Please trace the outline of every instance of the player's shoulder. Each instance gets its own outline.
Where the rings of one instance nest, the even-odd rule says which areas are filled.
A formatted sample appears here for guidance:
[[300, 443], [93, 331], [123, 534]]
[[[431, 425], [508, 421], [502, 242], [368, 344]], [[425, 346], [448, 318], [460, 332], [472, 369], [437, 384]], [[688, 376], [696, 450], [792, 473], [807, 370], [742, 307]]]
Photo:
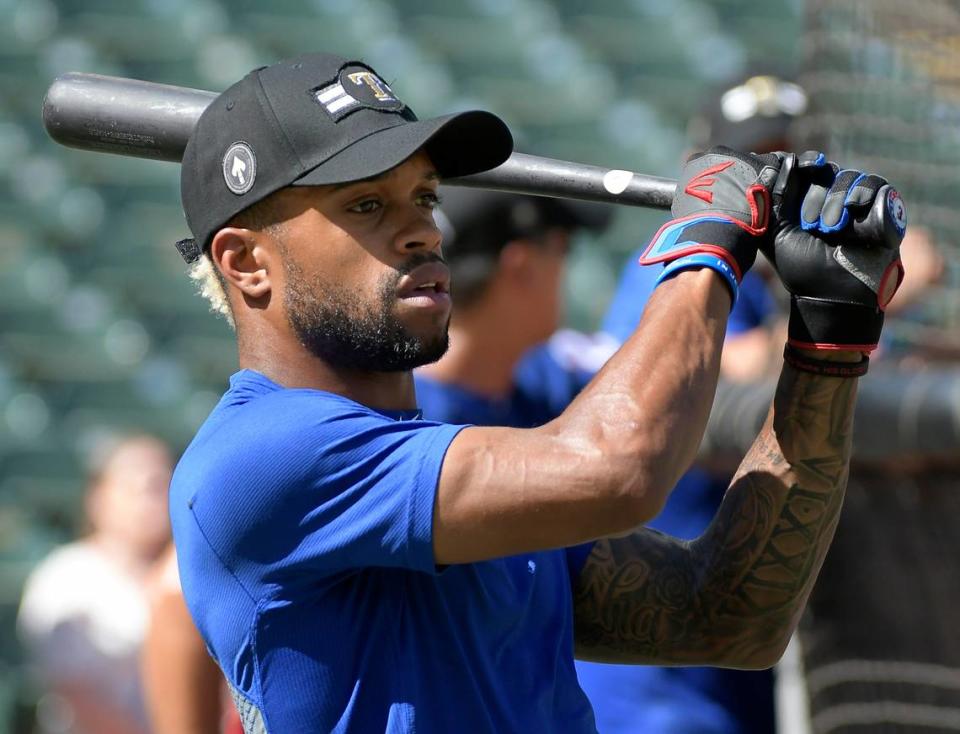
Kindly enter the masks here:
[[232, 377], [230, 388], [191, 442], [177, 466], [171, 487], [171, 500], [186, 499], [198, 494], [245, 492], [253, 495], [283, 491], [307, 481], [315, 483], [326, 477], [338, 476], [350, 465], [379, 450], [381, 444], [390, 444], [390, 435], [432, 425], [415, 419], [415, 413], [396, 415], [375, 410], [343, 396], [315, 389], [281, 387], [255, 372], [245, 371]]
[[212, 450], [221, 457], [232, 452], [247, 453], [253, 448], [262, 453], [285, 445], [287, 451], [297, 446], [296, 437], [305, 437], [321, 432], [357, 431], [357, 423], [386, 423], [389, 418], [370, 408], [338, 394], [316, 389], [285, 387], [252, 370], [242, 370], [231, 378], [230, 387], [197, 434], [189, 449]]

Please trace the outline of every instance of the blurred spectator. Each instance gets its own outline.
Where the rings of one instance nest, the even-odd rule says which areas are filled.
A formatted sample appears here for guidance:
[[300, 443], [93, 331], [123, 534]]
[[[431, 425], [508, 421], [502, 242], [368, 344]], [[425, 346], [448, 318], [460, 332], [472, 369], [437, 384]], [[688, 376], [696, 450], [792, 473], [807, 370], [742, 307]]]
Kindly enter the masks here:
[[[773, 673], [769, 671], [740, 671], [693, 667], [677, 668], [633, 667], [577, 662], [580, 683], [594, 705], [599, 730], [609, 734], [644, 732], [658, 734], [770, 734], [775, 726]], [[701, 111], [690, 120], [689, 133], [692, 152], [720, 145], [760, 153], [776, 150], [789, 150], [789, 126], [807, 108], [807, 95], [799, 85], [772, 74], [758, 73], [733, 81], [707, 100]], [[778, 307], [764, 277], [762, 257], [742, 281], [739, 297], [729, 319], [721, 364], [722, 379], [749, 383], [778, 368], [785, 335], [778, 326]], [[696, 539], [710, 523], [723, 497], [729, 479], [695, 466], [680, 479], [661, 513], [649, 526], [679, 538]], [[626, 265], [602, 328], [620, 341], [627, 338], [639, 321], [645, 304], [653, 290], [660, 268], [639, 266], [639, 251]]]
[[903, 282], [887, 308], [887, 315], [896, 315], [902, 313], [915, 303], [922, 300], [928, 293], [928, 288], [942, 280], [946, 269], [945, 259], [936, 244], [930, 230], [922, 226], [910, 224], [901, 245], [901, 256], [905, 273]]
[[[773, 677], [770, 671], [747, 672], [700, 668], [626, 668], [578, 662], [578, 672], [583, 688], [594, 703], [599, 730], [608, 733], [646, 731], [658, 733], [693, 732], [700, 734], [760, 734], [774, 729]], [[727, 85], [692, 119], [689, 130], [692, 148], [698, 150], [720, 144], [761, 153], [774, 150], [791, 150], [790, 127], [807, 109], [805, 90], [793, 82], [767, 74], [755, 74]], [[725, 380], [749, 382], [777, 372], [786, 335], [784, 318], [776, 303], [781, 293], [761, 258], [744, 279], [739, 299], [729, 319], [721, 371]], [[661, 514], [649, 525], [680, 538], [694, 539], [707, 527], [721, 501], [728, 479], [694, 466], [678, 483]], [[926, 230], [911, 227], [902, 249], [908, 276], [887, 312], [892, 316], [902, 312], [923, 295], [929, 285], [943, 277], [944, 262]], [[653, 289], [659, 268], [643, 268], [630, 258], [602, 328], [622, 341], [632, 332]], [[779, 291], [775, 294], [767, 290], [771, 285]]]
[[416, 370], [417, 401], [426, 419], [455, 423], [532, 427], [555, 419], [614, 350], [617, 345], [605, 335], [590, 336], [568, 331], [557, 332], [563, 310], [562, 293], [564, 269], [572, 235], [579, 230], [600, 231], [610, 222], [609, 208], [572, 201], [447, 188], [437, 219], [444, 236], [444, 253], [452, 272], [453, 314], [450, 329], [450, 349], [441, 361]]
[[41, 716], [40, 731], [79, 734], [145, 734], [149, 731], [139, 682], [138, 659], [147, 621], [146, 583], [150, 570], [171, 538], [166, 501], [173, 463], [168, 447], [150, 435], [135, 435], [120, 439], [92, 463], [85, 503], [89, 535], [55, 550], [28, 576], [17, 621], [28, 655], [49, 695], [43, 711], [58, 711], [58, 716]]

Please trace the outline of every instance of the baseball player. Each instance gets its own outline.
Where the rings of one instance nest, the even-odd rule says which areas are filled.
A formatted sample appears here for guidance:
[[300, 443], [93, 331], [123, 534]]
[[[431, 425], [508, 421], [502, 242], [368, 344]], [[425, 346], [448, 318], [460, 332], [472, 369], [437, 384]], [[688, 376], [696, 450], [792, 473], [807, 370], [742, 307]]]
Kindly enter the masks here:
[[[855, 387], [882, 327], [882, 309], [901, 279], [896, 235], [856, 235], [845, 225], [867, 208], [897, 196], [879, 176], [840, 173], [818, 154], [751, 156], [721, 149], [691, 159], [683, 168], [673, 219], [656, 234], [642, 259], [666, 264], [638, 330], [561, 416], [539, 429], [491, 428], [436, 424], [419, 418], [411, 370], [443, 354], [450, 309], [449, 280], [433, 215], [438, 180], [494, 167], [511, 153], [511, 136], [498, 117], [478, 111], [419, 121], [375, 70], [357, 61], [316, 53], [257, 69], [219, 96], [204, 112], [187, 146], [182, 167], [182, 200], [194, 240], [180, 243], [181, 252], [222, 286], [236, 330], [241, 370], [183, 455], [171, 484], [171, 514], [185, 599], [203, 637], [232, 689], [246, 732], [594, 732], [594, 716], [574, 676], [573, 655], [626, 662], [767, 667], [780, 657], [831, 539], [846, 480]], [[762, 246], [793, 296], [794, 312], [780, 385], [768, 420], [734, 479], [710, 529], [690, 544], [642, 528], [694, 456], [712, 401], [725, 322], [740, 282]], [[853, 257], [865, 282], [843, 265]]]

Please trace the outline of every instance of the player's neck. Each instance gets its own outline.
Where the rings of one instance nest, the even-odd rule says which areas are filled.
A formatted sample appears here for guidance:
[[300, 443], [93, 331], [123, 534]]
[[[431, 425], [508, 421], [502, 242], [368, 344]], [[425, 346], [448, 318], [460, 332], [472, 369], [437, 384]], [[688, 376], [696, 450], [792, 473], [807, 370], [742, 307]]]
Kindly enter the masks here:
[[[477, 313], [465, 313], [453, 318], [450, 329], [450, 347], [446, 355], [438, 362], [422, 368], [423, 374], [439, 382], [456, 385], [476, 394], [491, 398], [505, 397], [512, 391], [514, 370], [519, 359], [530, 346], [523, 338], [510, 332], [509, 324], [490, 319], [489, 314]], [[491, 323], [497, 323], [499, 328], [491, 328]]]
[[415, 393], [411, 371], [385, 372], [366, 371], [336, 367], [313, 355], [297, 342], [289, 339], [271, 338], [265, 334], [246, 334], [238, 340], [240, 368], [256, 370], [278, 384], [290, 388], [310, 388], [340, 395], [372, 408], [384, 410], [407, 410], [415, 408]]

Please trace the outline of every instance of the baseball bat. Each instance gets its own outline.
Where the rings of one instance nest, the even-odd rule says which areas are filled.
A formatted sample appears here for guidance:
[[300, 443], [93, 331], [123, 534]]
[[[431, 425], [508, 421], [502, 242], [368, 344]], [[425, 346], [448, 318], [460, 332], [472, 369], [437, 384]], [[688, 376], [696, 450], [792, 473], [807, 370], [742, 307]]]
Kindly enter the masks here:
[[[202, 112], [218, 94], [212, 92], [133, 79], [75, 72], [56, 77], [43, 100], [43, 122], [48, 133], [56, 142], [69, 147], [136, 157], [179, 162], [194, 127]], [[676, 181], [633, 172], [565, 161], [515, 152], [504, 164], [492, 170], [469, 176], [444, 180], [445, 184], [551, 197], [558, 197], [659, 209], [670, 209], [676, 190]], [[901, 219], [888, 201], [890, 189], [877, 196], [876, 204], [864, 218], [853, 222], [854, 232], [868, 241], [898, 244], [897, 226]]]
[[[48, 133], [58, 143], [73, 148], [167, 161], [180, 162], [188, 139], [202, 112], [217, 95], [208, 91], [117, 77], [71, 72], [58, 77], [49, 88], [43, 103], [43, 122]], [[505, 163], [493, 170], [470, 176], [444, 180], [446, 184], [555, 197], [561, 197], [666, 209], [670, 209], [676, 185], [673, 180], [518, 153], [514, 153]]]

